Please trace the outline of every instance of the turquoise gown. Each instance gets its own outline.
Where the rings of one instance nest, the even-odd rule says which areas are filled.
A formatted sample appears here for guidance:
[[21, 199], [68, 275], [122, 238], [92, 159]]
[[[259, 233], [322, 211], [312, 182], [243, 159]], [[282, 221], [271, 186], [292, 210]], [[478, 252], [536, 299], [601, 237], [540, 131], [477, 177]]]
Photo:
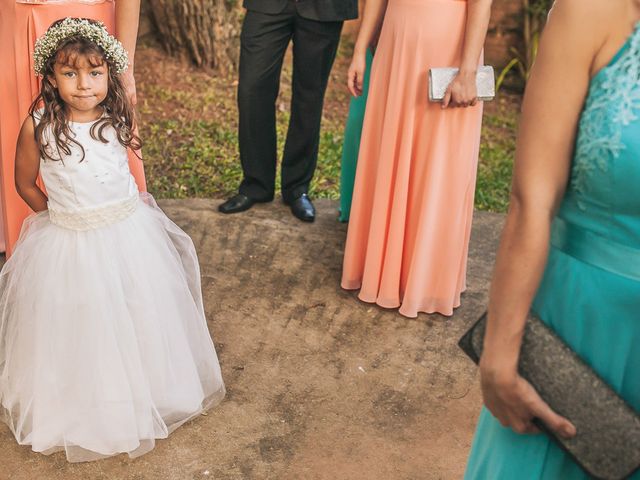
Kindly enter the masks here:
[[342, 156], [340, 188], [340, 213], [339, 220], [342, 222], [348, 222], [349, 218], [354, 187], [356, 168], [366, 104], [368, 93], [370, 73], [373, 59], [373, 55], [370, 49], [367, 49], [365, 76], [363, 80], [363, 91], [361, 96], [352, 98], [350, 103], [348, 116], [345, 128]]
[[[533, 310], [549, 325], [636, 410], [640, 412], [640, 83], [640, 30], [637, 28], [610, 63], [593, 78], [579, 124], [569, 186], [552, 228], [550, 253], [544, 276], [533, 304]], [[588, 475], [545, 435], [519, 435], [503, 426], [484, 408], [479, 421], [464, 479], [521, 480], [556, 479], [568, 480], [587, 479]], [[637, 471], [631, 478], [640, 479]]]

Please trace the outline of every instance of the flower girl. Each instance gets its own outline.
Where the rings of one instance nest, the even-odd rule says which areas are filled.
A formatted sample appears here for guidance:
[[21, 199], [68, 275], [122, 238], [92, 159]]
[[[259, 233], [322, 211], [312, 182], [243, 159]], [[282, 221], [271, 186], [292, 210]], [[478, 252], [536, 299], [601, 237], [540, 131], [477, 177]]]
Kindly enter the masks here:
[[[15, 182], [20, 195], [36, 213], [26, 220], [15, 252], [0, 272], [0, 413], [19, 443], [46, 454], [63, 449], [69, 461], [88, 461], [125, 452], [134, 458], [153, 449], [156, 438], [165, 438], [173, 429], [221, 401], [225, 392], [217, 356], [207, 328], [202, 301], [198, 263], [192, 240], [163, 214], [149, 195], [139, 193], [128, 168], [127, 148], [139, 149], [140, 141], [134, 130], [134, 116], [119, 75], [127, 68], [127, 53], [101, 23], [86, 19], [67, 18], [54, 23], [35, 45], [34, 58], [35, 71], [42, 76], [41, 91], [20, 131], [16, 159]], [[44, 182], [46, 193], [37, 184], [39, 174]]]

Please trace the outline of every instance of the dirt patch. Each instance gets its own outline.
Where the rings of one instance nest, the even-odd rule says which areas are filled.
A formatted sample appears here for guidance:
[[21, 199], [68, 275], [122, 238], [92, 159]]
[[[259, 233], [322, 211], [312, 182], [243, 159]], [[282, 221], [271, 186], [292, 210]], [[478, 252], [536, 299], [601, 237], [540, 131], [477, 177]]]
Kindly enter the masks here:
[[216, 200], [193, 199], [162, 201], [162, 209], [192, 236], [200, 259], [206, 313], [221, 363], [228, 394], [220, 406], [176, 430], [165, 440], [158, 440], [155, 450], [135, 460], [122, 456], [85, 464], [68, 464], [62, 454], [43, 456], [17, 444], [6, 426], [0, 424], [1, 480], [93, 480], [97, 479], [120, 480], [402, 480], [461, 479], [481, 402], [474, 366], [456, 346], [457, 339], [484, 309], [489, 277], [502, 216], [486, 213], [476, 215], [472, 237], [467, 292], [453, 318], [423, 315], [414, 320], [358, 301], [354, 295], [338, 288], [342, 249], [346, 227], [335, 220], [337, 204], [326, 200], [317, 201], [318, 218], [315, 224], [302, 224], [279, 202], [257, 206], [242, 215], [224, 216], [216, 212]]

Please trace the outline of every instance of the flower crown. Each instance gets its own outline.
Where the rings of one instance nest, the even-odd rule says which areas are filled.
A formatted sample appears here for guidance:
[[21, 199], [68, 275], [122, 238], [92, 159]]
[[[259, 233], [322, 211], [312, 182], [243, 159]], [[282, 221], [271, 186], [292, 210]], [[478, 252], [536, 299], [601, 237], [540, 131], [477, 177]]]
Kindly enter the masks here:
[[92, 22], [86, 19], [67, 17], [61, 22], [49, 28], [35, 43], [34, 56], [34, 71], [42, 77], [45, 73], [45, 66], [48, 59], [55, 54], [61, 42], [67, 38], [75, 36], [86, 38], [102, 48], [106, 58], [114, 65], [117, 75], [122, 73], [128, 68], [128, 55], [122, 44], [113, 36], [109, 34], [104, 24], [100, 22]]

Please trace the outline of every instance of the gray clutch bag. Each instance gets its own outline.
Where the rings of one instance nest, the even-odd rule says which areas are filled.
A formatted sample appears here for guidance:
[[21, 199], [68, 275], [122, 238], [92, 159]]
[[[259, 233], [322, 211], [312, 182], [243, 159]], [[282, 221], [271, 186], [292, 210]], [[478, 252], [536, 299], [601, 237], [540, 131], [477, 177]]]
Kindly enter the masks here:
[[[626, 479], [640, 467], [640, 416], [587, 365], [550, 329], [537, 317], [530, 315], [527, 321], [519, 359], [519, 372], [537, 391], [553, 410], [571, 421], [577, 429], [576, 437], [568, 440], [556, 436], [539, 421], [535, 424], [548, 434], [590, 475], [598, 479], [611, 480]], [[477, 364], [482, 353], [486, 322], [486, 313], [459, 341], [459, 346]]]
[[[445, 68], [433, 68], [429, 69], [429, 100], [432, 102], [442, 102], [448, 87], [460, 69], [447, 67]], [[493, 66], [480, 66], [477, 72], [476, 81], [478, 99], [482, 101], [489, 101], [494, 99], [495, 95], [495, 76]]]

